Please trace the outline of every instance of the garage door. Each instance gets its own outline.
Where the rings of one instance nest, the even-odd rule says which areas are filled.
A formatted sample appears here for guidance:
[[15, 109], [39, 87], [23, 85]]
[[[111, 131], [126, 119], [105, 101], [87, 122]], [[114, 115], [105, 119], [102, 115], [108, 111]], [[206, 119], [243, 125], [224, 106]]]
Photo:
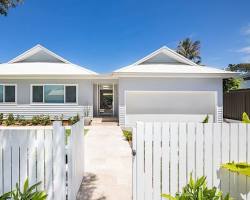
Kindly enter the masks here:
[[126, 126], [134, 126], [137, 121], [167, 121], [190, 122], [190, 121], [197, 122], [201, 122], [205, 118], [208, 113], [209, 117], [209, 121], [213, 121], [215, 110], [216, 103], [216, 99], [215, 92], [196, 92], [190, 91], [186, 92], [144, 92], [136, 92], [126, 92], [126, 97], [125, 101], [126, 107], [126, 115], [125, 122]]

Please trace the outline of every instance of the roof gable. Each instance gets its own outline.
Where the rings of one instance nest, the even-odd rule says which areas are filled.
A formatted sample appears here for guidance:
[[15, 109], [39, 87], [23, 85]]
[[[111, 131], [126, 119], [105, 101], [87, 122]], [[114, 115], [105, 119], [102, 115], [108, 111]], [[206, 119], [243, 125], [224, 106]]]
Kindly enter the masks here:
[[152, 64], [162, 64], [169, 65], [173, 64], [191, 66], [198, 66], [198, 67], [200, 66], [190, 60], [172, 50], [165, 46], [155, 51], [147, 56], [128, 66], [117, 70], [114, 72], [128, 72], [129, 69], [133, 70], [133, 68], [137, 68], [143, 65]]
[[171, 63], [179, 63], [189, 65], [197, 65], [197, 64], [188, 59], [172, 50], [165, 46], [163, 46], [163, 47], [153, 52], [147, 56], [134, 63], [133, 65], [145, 64], [148, 63], [153, 64], [162, 63], [166, 64]]
[[20, 55], [13, 59], [8, 62], [8, 63], [12, 64], [11, 63], [32, 62], [38, 62], [57, 63], [63, 63], [70, 64], [70, 62], [54, 53], [53, 52], [38, 44], [34, 47], [26, 51]]

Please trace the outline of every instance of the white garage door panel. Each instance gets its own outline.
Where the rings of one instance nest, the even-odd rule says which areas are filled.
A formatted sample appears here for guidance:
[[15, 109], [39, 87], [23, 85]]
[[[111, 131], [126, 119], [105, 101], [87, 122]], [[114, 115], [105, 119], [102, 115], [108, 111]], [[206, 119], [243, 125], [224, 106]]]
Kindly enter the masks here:
[[126, 97], [126, 114], [213, 114], [215, 110], [215, 93], [211, 92], [127, 92]]
[[177, 122], [202, 122], [205, 118], [208, 113], [209, 117], [209, 123], [214, 121], [216, 101], [216, 92], [126, 92], [126, 109], [125, 126], [131, 127], [135, 126], [137, 121], [142, 121], [146, 122], [151, 121], [157, 121], [164, 122], [162, 121]]

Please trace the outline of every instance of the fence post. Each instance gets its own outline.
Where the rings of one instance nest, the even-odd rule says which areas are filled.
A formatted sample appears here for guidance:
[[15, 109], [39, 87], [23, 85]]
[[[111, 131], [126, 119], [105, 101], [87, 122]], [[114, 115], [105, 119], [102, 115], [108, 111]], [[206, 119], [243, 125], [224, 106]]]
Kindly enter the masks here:
[[54, 195], [54, 199], [57, 200], [65, 200], [66, 198], [66, 169], [65, 164], [66, 166], [65, 159], [65, 130], [64, 128], [59, 121], [55, 121], [53, 124], [53, 179]]

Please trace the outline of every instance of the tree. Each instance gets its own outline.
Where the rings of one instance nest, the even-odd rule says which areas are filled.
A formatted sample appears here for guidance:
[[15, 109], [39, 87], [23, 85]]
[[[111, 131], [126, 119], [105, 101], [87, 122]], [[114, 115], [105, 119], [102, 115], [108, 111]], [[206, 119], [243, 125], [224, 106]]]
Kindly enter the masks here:
[[243, 72], [250, 72], [250, 63], [242, 63], [238, 64], [229, 64], [227, 68], [225, 69], [229, 71], [241, 72], [245, 73]]
[[[224, 79], [223, 82], [223, 88], [224, 92], [228, 92], [230, 90], [235, 90], [239, 89], [241, 84], [243, 81], [243, 79], [241, 78], [231, 78], [229, 79]], [[238, 64], [229, 64], [227, 68], [225, 68], [225, 70], [230, 71], [236, 72], [240, 72], [244, 74], [245, 73], [250, 72], [250, 63], [242, 63]]]
[[227, 92], [231, 90], [235, 90], [239, 89], [242, 82], [242, 79], [240, 78], [231, 78], [227, 79], [224, 79], [223, 82], [223, 91], [226, 92]]
[[201, 62], [200, 51], [200, 41], [193, 41], [189, 38], [183, 39], [185, 40], [180, 41], [177, 47], [177, 53], [178, 53], [187, 58], [198, 64], [202, 63]]
[[6, 16], [8, 13], [9, 8], [13, 8], [15, 7], [20, 3], [21, 3], [22, 0], [0, 0], [0, 15], [2, 15]]

